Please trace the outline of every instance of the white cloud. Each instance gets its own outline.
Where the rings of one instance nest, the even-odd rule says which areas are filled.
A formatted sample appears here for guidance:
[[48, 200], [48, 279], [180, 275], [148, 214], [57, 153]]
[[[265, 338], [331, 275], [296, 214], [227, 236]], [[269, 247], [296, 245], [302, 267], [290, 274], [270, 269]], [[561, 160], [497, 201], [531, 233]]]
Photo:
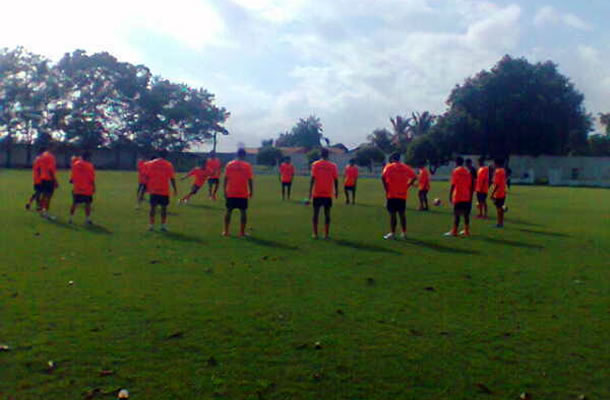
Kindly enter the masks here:
[[546, 6], [539, 9], [534, 18], [534, 25], [540, 28], [549, 25], [563, 24], [574, 29], [585, 31], [589, 31], [593, 29], [593, 26], [574, 14], [568, 13], [562, 13], [551, 6]]

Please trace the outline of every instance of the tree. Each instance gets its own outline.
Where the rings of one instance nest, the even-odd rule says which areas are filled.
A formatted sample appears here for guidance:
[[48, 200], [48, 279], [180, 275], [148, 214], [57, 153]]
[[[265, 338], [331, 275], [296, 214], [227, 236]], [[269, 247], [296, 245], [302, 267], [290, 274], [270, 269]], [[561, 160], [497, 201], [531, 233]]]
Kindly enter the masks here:
[[392, 116], [390, 119], [393, 131], [392, 143], [400, 152], [404, 152], [412, 138], [410, 133], [411, 119], [410, 117], [404, 117], [399, 115], [394, 118]]
[[328, 146], [329, 142], [329, 139], [323, 136], [323, 129], [322, 124], [319, 118], [313, 115], [305, 119], [300, 119], [290, 132], [282, 133], [276, 141], [275, 143], [277, 147], [304, 147], [307, 149], [319, 148], [321, 144], [321, 141], [325, 141]]
[[273, 146], [274, 139], [268, 139], [266, 140], [262, 140], [261, 143], [261, 147], [264, 147]]
[[586, 113], [583, 104], [584, 96], [576, 90], [572, 82], [557, 71], [557, 66], [551, 62], [532, 64], [522, 58], [516, 60], [506, 55], [489, 71], [482, 71], [454, 89], [448, 98], [449, 113], [464, 112], [480, 125], [480, 130], [463, 132], [464, 136], [459, 138], [458, 143], [463, 143], [469, 152], [487, 155], [497, 155], [507, 157], [511, 154], [536, 155], [544, 154], [559, 155], [577, 152], [585, 146], [587, 135], [592, 126], [591, 116]]
[[257, 156], [257, 164], [265, 165], [269, 166], [273, 166], [277, 165], [280, 160], [282, 159], [283, 155], [280, 149], [270, 146], [266, 146], [259, 149]]
[[426, 134], [430, 131], [434, 124], [437, 117], [427, 111], [422, 113], [416, 112], [412, 113], [410, 128], [411, 136], [413, 139], [422, 136]]
[[381, 150], [384, 154], [388, 155], [397, 151], [397, 147], [393, 143], [392, 136], [391, 132], [384, 128], [385, 129], [375, 129], [367, 138], [369, 142], [372, 146], [376, 147]]
[[601, 135], [593, 135], [589, 137], [589, 153], [591, 156], [602, 157], [610, 157], [610, 135]]
[[382, 164], [385, 160], [385, 153], [378, 148], [374, 146], [367, 145], [359, 148], [356, 152], [355, 157], [355, 161], [359, 166], [366, 167], [371, 171], [373, 166], [375, 163]]
[[309, 164], [310, 164], [320, 159], [321, 157], [320, 150], [316, 148], [310, 151], [306, 154]]

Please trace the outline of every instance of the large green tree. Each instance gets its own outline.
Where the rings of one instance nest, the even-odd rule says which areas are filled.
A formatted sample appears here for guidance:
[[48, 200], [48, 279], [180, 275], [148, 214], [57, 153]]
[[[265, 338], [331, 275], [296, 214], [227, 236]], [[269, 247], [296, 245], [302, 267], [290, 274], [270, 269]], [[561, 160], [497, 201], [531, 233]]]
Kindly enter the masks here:
[[583, 106], [584, 96], [577, 90], [569, 79], [558, 72], [556, 65], [550, 61], [533, 64], [524, 59], [505, 56], [489, 71], [482, 71], [454, 89], [448, 98], [449, 114], [463, 112], [478, 123], [478, 129], [463, 131], [457, 142], [464, 146], [466, 151], [479, 154], [508, 156], [512, 154], [529, 155], [561, 155], [580, 152], [587, 144], [587, 136], [592, 126], [592, 119]]
[[392, 134], [389, 130], [385, 129], [375, 129], [367, 138], [369, 142], [372, 146], [376, 147], [381, 150], [384, 154], [388, 155], [392, 153], [397, 151], [398, 148], [394, 145], [393, 140]]
[[279, 138], [275, 142], [276, 147], [303, 147], [308, 149], [319, 148], [323, 140], [328, 146], [330, 140], [323, 135], [323, 127], [319, 118], [313, 115], [305, 119], [301, 118], [289, 132], [280, 134]]

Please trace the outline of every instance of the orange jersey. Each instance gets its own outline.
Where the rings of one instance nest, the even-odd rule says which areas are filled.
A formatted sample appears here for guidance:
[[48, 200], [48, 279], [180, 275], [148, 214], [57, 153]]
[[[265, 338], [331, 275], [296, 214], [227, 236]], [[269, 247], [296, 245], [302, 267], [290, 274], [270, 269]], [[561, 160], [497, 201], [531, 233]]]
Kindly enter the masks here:
[[175, 178], [174, 168], [171, 162], [161, 158], [158, 158], [146, 163], [145, 172], [147, 187], [147, 191], [151, 194], [156, 195], [169, 196], [169, 190], [170, 180]]
[[293, 164], [287, 163], [282, 163], [279, 168], [279, 170], [281, 178], [281, 182], [284, 183], [291, 183], [295, 174], [295, 168]]
[[312, 164], [311, 173], [312, 178], [314, 178], [313, 197], [316, 198], [330, 198], [335, 194], [334, 185], [335, 181], [338, 180], [338, 168], [336, 164], [327, 160], [318, 160]]
[[489, 167], [485, 166], [478, 168], [476, 186], [475, 188], [476, 192], [481, 193], [487, 194], [489, 190]]
[[218, 158], [209, 158], [206, 162], [206, 169], [210, 171], [210, 179], [219, 179], [222, 171], [221, 162]]
[[354, 166], [349, 165], [345, 168], [344, 177], [344, 186], [351, 187], [355, 186], [356, 185], [359, 174], [359, 172], [358, 167], [354, 165]]
[[42, 179], [41, 178], [41, 172], [40, 157], [36, 157], [33, 163], [32, 168], [33, 181], [35, 185], [40, 184]]
[[146, 168], [147, 162], [141, 160], [137, 162], [138, 179], [138, 183], [143, 184], [147, 183], [146, 182]]
[[201, 187], [205, 182], [208, 178], [209, 174], [207, 170], [205, 168], [195, 167], [186, 175], [194, 177], [193, 185]]
[[451, 180], [451, 185], [455, 187], [453, 187], [452, 199], [454, 204], [462, 202], [472, 202], [472, 176], [470, 172], [467, 168], [461, 166], [454, 169], [452, 173]]
[[420, 169], [420, 172], [418, 176], [419, 186], [419, 190], [430, 190], [430, 175], [428, 170], [425, 167]]
[[46, 151], [39, 157], [40, 167], [40, 179], [42, 180], [51, 181], [55, 179], [56, 173], [56, 161], [54, 156], [50, 152]]
[[497, 168], [494, 174], [493, 183], [496, 188], [494, 195], [494, 198], [501, 199], [506, 197], [506, 173], [504, 168]]
[[93, 196], [95, 189], [95, 170], [93, 164], [81, 159], [77, 159], [72, 165], [70, 178], [73, 185], [73, 194], [80, 195]]
[[249, 186], [249, 182], [253, 177], [253, 171], [251, 165], [247, 162], [239, 160], [233, 160], [227, 164], [225, 171], [226, 187], [226, 198], [248, 198], [250, 195]]
[[382, 178], [386, 186], [386, 197], [389, 199], [401, 199], [406, 200], [408, 197], [408, 191], [411, 181], [417, 177], [413, 169], [409, 166], [401, 162], [394, 162], [385, 166], [385, 167], [382, 173]]

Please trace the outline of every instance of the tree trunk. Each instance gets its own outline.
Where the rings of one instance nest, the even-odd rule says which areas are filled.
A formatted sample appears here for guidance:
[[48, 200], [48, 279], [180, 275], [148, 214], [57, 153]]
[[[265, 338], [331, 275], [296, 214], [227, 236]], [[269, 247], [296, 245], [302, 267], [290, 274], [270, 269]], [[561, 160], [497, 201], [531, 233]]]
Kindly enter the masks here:
[[215, 131], [213, 138], [213, 151], [216, 152], [217, 144], [217, 134]]

